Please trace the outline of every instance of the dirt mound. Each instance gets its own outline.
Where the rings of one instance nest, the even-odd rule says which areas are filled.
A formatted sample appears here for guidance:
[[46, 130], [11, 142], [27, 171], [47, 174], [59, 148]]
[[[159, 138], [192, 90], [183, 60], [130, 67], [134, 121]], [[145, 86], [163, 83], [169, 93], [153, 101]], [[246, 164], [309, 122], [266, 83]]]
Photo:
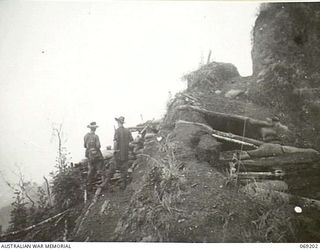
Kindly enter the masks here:
[[233, 78], [238, 77], [240, 76], [236, 67], [233, 65], [229, 63], [216, 62], [212, 62], [203, 66], [199, 69], [188, 74], [184, 76], [184, 79], [187, 80], [188, 86], [188, 90], [194, 89], [195, 88], [200, 89], [198, 88], [206, 89], [207, 85], [213, 87], [218, 85], [219, 87], [219, 83], [225, 82], [232, 79]]

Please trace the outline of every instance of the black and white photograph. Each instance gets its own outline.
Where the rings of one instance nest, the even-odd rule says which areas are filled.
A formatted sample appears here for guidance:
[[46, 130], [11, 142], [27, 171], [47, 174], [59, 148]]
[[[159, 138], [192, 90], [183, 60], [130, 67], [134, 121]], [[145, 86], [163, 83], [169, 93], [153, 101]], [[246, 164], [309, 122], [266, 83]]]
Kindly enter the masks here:
[[[186, 243], [295, 243], [296, 248], [318, 249], [320, 245], [320, 2], [202, 1], [135, 1], [43, 0], [33, 1], [0, 0], [0, 248], [70, 248], [78, 242], [83, 248], [93, 243], [103, 243], [99, 249], [106, 249], [111, 244], [128, 243], [149, 246], [171, 243], [176, 246]], [[192, 244], [195, 248], [207, 245], [212, 247], [230, 244]]]

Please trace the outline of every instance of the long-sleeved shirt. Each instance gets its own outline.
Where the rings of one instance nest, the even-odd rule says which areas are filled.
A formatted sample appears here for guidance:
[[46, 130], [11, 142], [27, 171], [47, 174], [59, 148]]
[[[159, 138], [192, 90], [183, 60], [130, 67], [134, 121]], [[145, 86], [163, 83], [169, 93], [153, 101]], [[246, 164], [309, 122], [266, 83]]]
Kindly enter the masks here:
[[129, 129], [122, 127], [117, 128], [114, 135], [115, 146], [115, 150], [119, 150], [118, 159], [122, 161], [126, 161], [128, 160], [129, 148], [129, 143], [134, 140], [133, 139], [131, 132], [130, 133]]

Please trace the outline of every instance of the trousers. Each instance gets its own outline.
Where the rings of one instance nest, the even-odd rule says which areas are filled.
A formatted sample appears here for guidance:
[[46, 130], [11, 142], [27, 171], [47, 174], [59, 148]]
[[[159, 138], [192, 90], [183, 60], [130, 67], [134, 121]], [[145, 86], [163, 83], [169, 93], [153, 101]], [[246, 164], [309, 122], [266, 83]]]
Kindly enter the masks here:
[[88, 166], [88, 170], [87, 183], [90, 184], [94, 183], [95, 180], [97, 176], [97, 172], [98, 174], [102, 169], [103, 164], [103, 160], [99, 160], [95, 161], [89, 161]]
[[121, 185], [123, 189], [127, 186], [127, 182], [128, 166], [128, 161], [125, 161], [117, 160], [117, 168], [120, 172], [121, 178]]

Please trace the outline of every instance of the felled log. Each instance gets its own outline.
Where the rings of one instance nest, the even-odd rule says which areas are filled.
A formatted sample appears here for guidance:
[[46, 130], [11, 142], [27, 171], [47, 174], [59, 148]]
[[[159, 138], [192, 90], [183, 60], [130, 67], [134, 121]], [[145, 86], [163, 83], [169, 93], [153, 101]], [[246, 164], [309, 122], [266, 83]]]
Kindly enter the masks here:
[[[270, 157], [275, 156], [280, 156], [284, 154], [297, 154], [295, 153], [301, 154], [305, 154], [309, 156], [312, 155], [316, 155], [320, 156], [319, 152], [313, 149], [309, 148], [300, 148], [289, 146], [283, 146], [279, 144], [265, 143], [265, 144], [261, 145], [258, 149], [247, 151], [247, 156], [250, 158]], [[242, 157], [243, 160], [246, 157]]]
[[84, 221], [86, 220], [89, 214], [93, 207], [96, 203], [100, 194], [101, 194], [102, 188], [105, 187], [108, 181], [108, 178], [105, 178], [103, 182], [101, 184], [97, 189], [93, 198], [85, 213], [81, 219], [81, 220], [78, 227], [77, 227], [75, 235], [78, 236], [80, 232], [82, 229]]
[[281, 179], [285, 174], [284, 172], [280, 171], [270, 171], [268, 172], [240, 172], [236, 174], [237, 177], [241, 179]]
[[217, 117], [234, 119], [239, 120], [243, 122], [249, 123], [252, 125], [262, 127], [268, 127], [272, 126], [269, 122], [255, 119], [239, 115], [229, 114], [218, 112], [206, 110], [206, 109], [195, 106], [187, 105], [182, 105], [176, 108], [179, 110], [189, 110], [199, 112], [206, 115], [211, 116]]
[[109, 200], [105, 200], [102, 206], [101, 207], [99, 214], [102, 216], [108, 208], [110, 204], [110, 201]]
[[[311, 168], [310, 164], [315, 162], [320, 161], [320, 154], [316, 150], [312, 149], [297, 148], [288, 146], [284, 146], [277, 144], [273, 144], [267, 143], [262, 145], [257, 149], [249, 151], [244, 151], [240, 152], [240, 158], [241, 162], [247, 170], [253, 171], [260, 170], [264, 170], [268, 171], [276, 169], [289, 170], [291, 171], [297, 169], [307, 169]], [[227, 162], [232, 161], [232, 156], [238, 151], [226, 151], [221, 154], [221, 160]]]
[[191, 122], [179, 120], [175, 123], [182, 124], [190, 124], [202, 127], [205, 130], [213, 136], [221, 140], [223, 140], [231, 142], [238, 144], [241, 144], [253, 147], [253, 148], [257, 148], [259, 146], [263, 144], [263, 142], [258, 140], [253, 139], [232, 134], [233, 133], [228, 133], [219, 131], [212, 128], [208, 125], [201, 123]]
[[51, 217], [38, 223], [23, 229], [16, 231], [11, 232], [3, 235], [0, 235], [0, 239], [1, 241], [6, 240], [11, 237], [18, 235], [22, 233], [26, 233], [32, 230], [33, 229], [45, 224], [51, 222], [56, 219], [62, 216], [71, 210], [69, 209], [66, 210]]

